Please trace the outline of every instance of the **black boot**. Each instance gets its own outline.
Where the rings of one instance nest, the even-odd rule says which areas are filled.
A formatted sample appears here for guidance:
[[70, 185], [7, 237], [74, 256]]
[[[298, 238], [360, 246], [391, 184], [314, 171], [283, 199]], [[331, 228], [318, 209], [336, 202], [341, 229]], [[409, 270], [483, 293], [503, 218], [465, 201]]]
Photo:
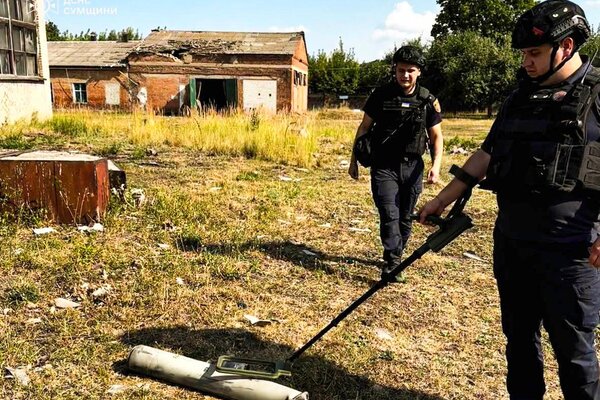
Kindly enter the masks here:
[[[383, 267], [381, 277], [383, 278], [390, 274], [399, 264], [400, 263], [386, 263]], [[406, 282], [406, 278], [403, 273], [403, 271], [402, 271], [391, 280], [393, 282], [404, 283]]]

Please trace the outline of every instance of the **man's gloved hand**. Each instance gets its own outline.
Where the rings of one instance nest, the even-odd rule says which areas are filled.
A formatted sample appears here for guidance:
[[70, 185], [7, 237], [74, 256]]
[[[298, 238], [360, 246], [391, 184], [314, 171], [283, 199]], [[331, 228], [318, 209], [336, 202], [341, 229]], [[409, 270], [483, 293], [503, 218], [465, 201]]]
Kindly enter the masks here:
[[351, 177], [356, 180], [359, 178], [359, 170], [357, 161], [354, 159], [352, 159], [349, 164], [348, 173], [350, 176]]

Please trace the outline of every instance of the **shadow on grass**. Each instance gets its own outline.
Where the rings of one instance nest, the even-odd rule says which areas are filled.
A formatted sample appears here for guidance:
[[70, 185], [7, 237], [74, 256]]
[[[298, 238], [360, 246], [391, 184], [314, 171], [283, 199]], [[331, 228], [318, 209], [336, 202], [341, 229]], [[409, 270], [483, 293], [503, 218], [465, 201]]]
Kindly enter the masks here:
[[[161, 349], [203, 361], [214, 361], [221, 355], [233, 355], [258, 359], [281, 360], [290, 356], [294, 352], [290, 347], [275, 343], [263, 341], [251, 332], [239, 329], [216, 329], [194, 330], [181, 326], [166, 328], [146, 328], [125, 333], [120, 340], [127, 346], [145, 345]], [[299, 390], [309, 392], [311, 400], [345, 400], [349, 399], [372, 400], [444, 400], [440, 397], [418, 391], [380, 386], [364, 377], [351, 374], [327, 359], [307, 353], [301, 356], [294, 365], [292, 377], [280, 378], [279, 383]], [[112, 366], [118, 373], [127, 373], [125, 361], [119, 361]], [[385, 362], [377, 359], [373, 364]]]
[[[261, 242], [263, 241], [251, 241], [243, 244], [210, 244], [201, 246], [200, 250], [215, 254], [226, 255], [230, 256], [245, 253], [249, 251], [259, 251], [273, 259], [285, 261], [310, 270], [319, 270], [328, 274], [335, 274], [339, 273], [350, 276], [346, 268], [350, 265], [380, 268], [381, 262], [373, 259], [369, 260], [360, 258], [331, 255], [306, 245], [287, 241]], [[362, 276], [353, 276], [354, 279], [365, 281], [369, 283], [373, 283], [373, 279]]]

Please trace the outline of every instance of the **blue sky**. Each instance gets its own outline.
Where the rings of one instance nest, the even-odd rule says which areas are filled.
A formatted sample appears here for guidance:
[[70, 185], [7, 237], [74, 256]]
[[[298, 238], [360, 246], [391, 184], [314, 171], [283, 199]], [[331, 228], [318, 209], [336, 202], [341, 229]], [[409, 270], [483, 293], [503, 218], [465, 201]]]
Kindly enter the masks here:
[[[337, 47], [341, 36], [346, 49], [353, 48], [357, 61], [369, 61], [379, 58], [407, 39], [423, 37], [426, 41], [439, 8], [435, 0], [308, 0], [300, 1], [264, 0], [187, 0], [172, 1], [157, 0], [45, 0], [46, 19], [55, 22], [60, 29], [76, 33], [89, 29], [99, 32], [131, 26], [137, 29], [145, 36], [154, 28], [158, 26], [176, 30], [251, 31], [304, 31], [309, 54], [314, 54], [320, 49], [328, 53]], [[583, 7], [591, 24], [596, 28], [600, 21], [600, 0], [582, 0], [578, 3]]]

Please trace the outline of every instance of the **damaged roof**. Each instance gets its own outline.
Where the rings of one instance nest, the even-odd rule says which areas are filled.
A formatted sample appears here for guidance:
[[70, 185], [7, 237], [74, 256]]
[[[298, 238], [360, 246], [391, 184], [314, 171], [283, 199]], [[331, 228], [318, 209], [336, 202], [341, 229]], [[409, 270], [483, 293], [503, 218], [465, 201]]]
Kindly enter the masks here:
[[297, 48], [298, 42], [304, 40], [304, 32], [271, 33], [267, 32], [229, 32], [207, 31], [184, 31], [162, 30], [153, 32], [143, 40], [135, 50], [137, 52], [166, 52], [180, 50], [186, 50], [194, 54], [270, 54], [293, 55]]
[[125, 66], [124, 60], [141, 41], [118, 42], [116, 41], [48, 41], [48, 54], [50, 67], [118, 67]]

